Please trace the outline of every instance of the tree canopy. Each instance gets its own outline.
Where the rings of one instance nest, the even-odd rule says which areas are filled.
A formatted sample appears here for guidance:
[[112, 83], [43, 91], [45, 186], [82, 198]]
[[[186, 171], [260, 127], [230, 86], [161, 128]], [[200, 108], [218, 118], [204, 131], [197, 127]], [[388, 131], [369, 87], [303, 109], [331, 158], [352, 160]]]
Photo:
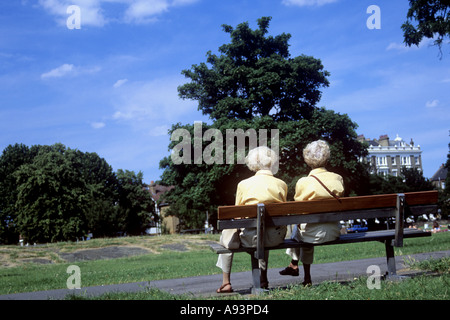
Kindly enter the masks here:
[[[414, 45], [418, 46], [423, 39], [424, 38], [434, 39], [434, 45], [437, 45], [441, 53], [442, 44], [445, 39], [450, 37], [450, 0], [409, 0], [410, 6], [407, 15], [407, 21], [401, 26], [404, 33], [404, 43], [409, 46]], [[414, 20], [417, 24], [413, 25]]]
[[219, 48], [220, 56], [208, 51], [207, 56], [207, 63], [201, 63], [181, 72], [192, 81], [179, 87], [180, 98], [198, 100], [198, 109], [216, 121], [227, 119], [250, 120], [256, 116], [260, 117], [269, 116], [277, 121], [298, 120], [305, 118], [309, 118], [321, 96], [320, 88], [330, 85], [326, 77], [330, 74], [323, 69], [321, 61], [310, 56], [301, 55], [295, 58], [290, 57], [288, 41], [292, 35], [284, 33], [275, 37], [268, 35], [268, 29], [271, 18], [265, 17], [258, 20], [259, 29], [252, 30], [247, 22], [238, 25], [236, 29], [228, 25], [223, 25], [223, 30], [230, 34], [231, 42], [223, 45]]

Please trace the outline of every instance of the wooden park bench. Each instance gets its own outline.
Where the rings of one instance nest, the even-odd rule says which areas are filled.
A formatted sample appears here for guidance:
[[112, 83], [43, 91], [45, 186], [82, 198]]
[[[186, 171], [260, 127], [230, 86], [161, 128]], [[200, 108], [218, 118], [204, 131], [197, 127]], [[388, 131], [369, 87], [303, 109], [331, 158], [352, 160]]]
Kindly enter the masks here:
[[228, 249], [217, 243], [211, 244], [211, 249], [218, 254], [236, 252], [249, 252], [251, 257], [253, 285], [252, 292], [257, 293], [261, 292], [260, 283], [259, 259], [264, 259], [264, 250], [270, 250], [292, 248], [312, 245], [287, 239], [283, 243], [275, 247], [264, 247], [264, 233], [266, 227], [273, 226], [291, 225], [305, 223], [316, 223], [347, 220], [385, 218], [393, 218], [395, 222], [395, 229], [344, 234], [335, 241], [319, 244], [313, 246], [353, 243], [372, 241], [378, 241], [385, 244], [387, 263], [387, 277], [396, 277], [396, 271], [394, 251], [394, 247], [402, 247], [404, 238], [410, 238], [431, 236], [431, 233], [416, 229], [404, 228], [404, 222], [406, 217], [432, 213], [436, 212], [438, 196], [438, 191], [426, 191], [400, 194], [391, 194], [367, 196], [348, 197], [340, 198], [339, 201], [333, 198], [324, 200], [294, 201], [279, 203], [235, 206], [222, 206], [218, 208], [218, 221], [217, 226], [219, 230], [239, 228], [257, 228], [257, 248], [248, 248]]

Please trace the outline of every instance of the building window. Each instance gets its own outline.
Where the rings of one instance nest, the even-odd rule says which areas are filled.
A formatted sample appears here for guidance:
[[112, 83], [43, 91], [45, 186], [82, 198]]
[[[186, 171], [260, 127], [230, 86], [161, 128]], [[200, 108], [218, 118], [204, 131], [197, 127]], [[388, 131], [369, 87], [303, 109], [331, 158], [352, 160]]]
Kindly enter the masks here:
[[402, 156], [401, 159], [401, 165], [410, 165], [411, 163], [410, 161], [410, 157], [406, 156]]
[[386, 166], [387, 164], [387, 158], [385, 157], [377, 157], [377, 166]]

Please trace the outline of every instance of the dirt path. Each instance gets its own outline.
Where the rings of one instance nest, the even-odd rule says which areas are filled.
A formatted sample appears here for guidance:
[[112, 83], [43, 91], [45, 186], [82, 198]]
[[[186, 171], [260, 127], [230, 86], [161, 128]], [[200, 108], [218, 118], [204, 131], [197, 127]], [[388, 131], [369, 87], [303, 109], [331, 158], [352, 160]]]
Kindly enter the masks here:
[[119, 238], [108, 240], [116, 243], [96, 243], [92, 240], [74, 243], [70, 243], [66, 246], [41, 245], [27, 246], [0, 246], [0, 267], [13, 267], [21, 265], [25, 263], [50, 264], [64, 262], [71, 263], [81, 261], [87, 261], [103, 259], [112, 259], [128, 257], [147, 254], [158, 254], [162, 251], [174, 251], [183, 252], [193, 250], [199, 247], [208, 247], [210, 240], [204, 239], [200, 239], [195, 236], [172, 236], [168, 237]]
[[93, 249], [78, 250], [70, 253], [60, 253], [59, 256], [68, 262], [73, 262], [90, 260], [107, 259], [112, 259], [132, 256], [151, 253], [151, 251], [140, 247], [120, 246], [110, 246], [108, 247]]

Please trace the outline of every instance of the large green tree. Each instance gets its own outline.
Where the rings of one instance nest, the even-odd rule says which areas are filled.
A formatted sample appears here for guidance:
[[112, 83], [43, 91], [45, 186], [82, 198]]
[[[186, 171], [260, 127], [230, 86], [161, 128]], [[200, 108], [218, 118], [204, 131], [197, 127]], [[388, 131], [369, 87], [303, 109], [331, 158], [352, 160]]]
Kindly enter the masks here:
[[75, 153], [61, 145], [55, 145], [51, 151], [42, 150], [36, 155], [31, 163], [22, 165], [15, 173], [18, 194], [16, 204], [18, 230], [27, 242], [52, 242], [66, 240], [74, 240], [84, 235], [86, 222], [84, 214], [88, 203], [86, 192], [86, 183], [80, 174], [78, 169], [82, 166]]
[[[260, 129], [267, 130], [267, 145], [279, 149], [280, 157], [278, 176], [289, 184], [289, 196], [292, 200], [295, 183], [299, 177], [309, 172], [302, 158], [302, 151], [306, 144], [319, 138], [327, 140], [331, 144], [332, 158], [329, 165], [330, 169], [344, 175], [348, 194], [360, 192], [363, 184], [359, 180], [366, 174], [357, 158], [365, 155], [366, 148], [356, 140], [356, 124], [347, 116], [316, 106], [321, 97], [321, 89], [327, 87], [329, 74], [324, 68], [320, 60], [306, 55], [291, 57], [289, 47], [290, 34], [271, 36], [268, 29], [271, 18], [265, 17], [258, 20], [258, 29], [252, 30], [247, 23], [241, 23], [235, 28], [223, 24], [223, 30], [230, 35], [231, 41], [219, 47], [219, 54], [207, 53], [208, 60], [181, 72], [191, 81], [178, 88], [180, 98], [198, 101], [198, 109], [212, 120], [212, 124], [202, 126], [201, 138], [210, 129], [216, 129], [222, 133], [224, 148], [227, 130], [255, 130], [258, 134]], [[223, 150], [221, 163], [196, 162], [195, 155], [195, 126], [190, 124], [175, 124], [170, 131], [170, 135], [181, 129], [188, 131], [191, 144], [192, 163], [175, 164], [170, 156], [161, 161], [160, 166], [163, 170], [162, 183], [176, 186], [164, 197], [171, 205], [172, 213], [178, 215], [186, 227], [201, 227], [206, 211], [214, 211], [217, 205], [234, 204], [234, 194], [238, 182], [252, 174], [243, 164], [238, 163], [236, 155], [234, 163], [227, 163], [225, 158], [229, 150]], [[203, 150], [215, 141], [220, 145], [220, 137], [201, 140]], [[278, 130], [279, 136], [278, 146], [272, 145], [277, 140], [271, 140], [271, 129]], [[180, 140], [175, 139], [168, 147], [173, 153]], [[249, 151], [247, 142], [245, 152]]]

